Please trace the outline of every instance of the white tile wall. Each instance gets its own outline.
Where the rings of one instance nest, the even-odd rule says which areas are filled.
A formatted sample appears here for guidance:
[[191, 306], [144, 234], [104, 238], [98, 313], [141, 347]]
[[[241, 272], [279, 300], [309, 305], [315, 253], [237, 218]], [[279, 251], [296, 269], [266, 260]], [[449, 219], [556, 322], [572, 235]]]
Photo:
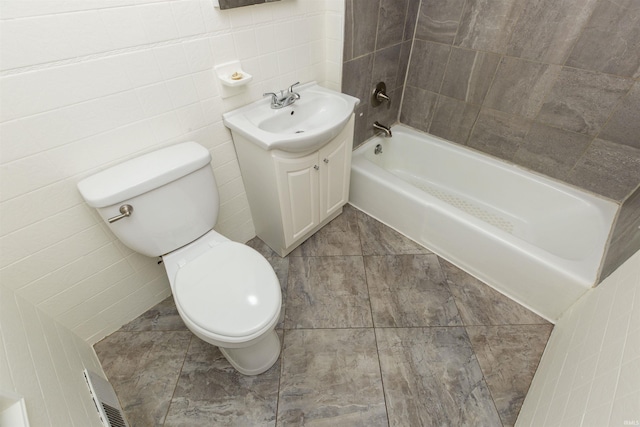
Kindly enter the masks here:
[[[222, 123], [222, 113], [260, 98], [263, 92], [277, 90], [297, 81], [316, 81], [330, 88], [339, 89], [341, 76], [343, 0], [289, 0], [225, 11], [215, 10], [210, 0], [0, 0], [0, 249], [0, 275], [4, 286], [92, 344], [170, 294], [164, 271], [154, 260], [133, 254], [116, 240], [92, 209], [87, 208], [74, 187], [79, 180], [99, 170], [136, 155], [179, 141], [195, 140], [212, 151], [214, 172], [221, 194], [221, 208], [216, 230], [235, 240], [246, 241], [255, 233], [230, 133]], [[243, 94], [222, 100], [212, 66], [237, 59], [254, 78]]]
[[90, 345], [59, 323], [53, 320], [32, 304], [9, 289], [0, 286], [0, 390], [16, 393], [24, 397], [31, 426], [94, 426], [98, 427], [102, 425], [98, 417], [83, 376], [83, 369], [86, 368], [104, 375], [98, 359]]
[[592, 426], [596, 427], [607, 426], [640, 425], [640, 252], [637, 252], [602, 283], [579, 300], [556, 324], [515, 426]]

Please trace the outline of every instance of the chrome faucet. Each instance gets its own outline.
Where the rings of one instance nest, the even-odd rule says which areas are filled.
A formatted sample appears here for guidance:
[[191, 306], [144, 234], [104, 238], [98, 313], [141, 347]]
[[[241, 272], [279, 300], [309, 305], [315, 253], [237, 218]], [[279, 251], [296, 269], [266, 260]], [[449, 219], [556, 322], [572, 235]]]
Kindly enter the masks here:
[[389, 127], [381, 124], [380, 123], [376, 121], [373, 125], [373, 128], [379, 131], [382, 131], [385, 135], [385, 137], [392, 137], [392, 133]]
[[271, 96], [271, 109], [278, 109], [286, 107], [296, 102], [300, 97], [300, 93], [294, 92], [293, 87], [301, 83], [297, 82], [289, 86], [288, 90], [280, 90], [278, 95], [277, 93], [271, 92], [264, 93], [263, 96]]

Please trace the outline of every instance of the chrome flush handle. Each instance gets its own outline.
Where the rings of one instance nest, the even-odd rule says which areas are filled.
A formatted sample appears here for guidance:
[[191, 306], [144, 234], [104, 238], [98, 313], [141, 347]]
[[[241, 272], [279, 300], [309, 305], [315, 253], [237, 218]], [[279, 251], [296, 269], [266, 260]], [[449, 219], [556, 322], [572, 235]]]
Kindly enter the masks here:
[[131, 205], [125, 204], [120, 207], [118, 211], [122, 214], [109, 218], [107, 222], [112, 223], [129, 216], [131, 215], [133, 211], [133, 207]]

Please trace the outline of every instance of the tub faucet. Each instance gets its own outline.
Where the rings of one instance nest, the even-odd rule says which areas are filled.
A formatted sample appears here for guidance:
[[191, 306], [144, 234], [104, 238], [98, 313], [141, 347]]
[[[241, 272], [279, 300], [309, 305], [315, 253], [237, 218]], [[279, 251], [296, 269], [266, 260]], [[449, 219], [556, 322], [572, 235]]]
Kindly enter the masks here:
[[392, 137], [392, 133], [389, 127], [381, 124], [380, 123], [376, 121], [373, 125], [374, 129], [384, 132], [386, 138], [387, 137]]

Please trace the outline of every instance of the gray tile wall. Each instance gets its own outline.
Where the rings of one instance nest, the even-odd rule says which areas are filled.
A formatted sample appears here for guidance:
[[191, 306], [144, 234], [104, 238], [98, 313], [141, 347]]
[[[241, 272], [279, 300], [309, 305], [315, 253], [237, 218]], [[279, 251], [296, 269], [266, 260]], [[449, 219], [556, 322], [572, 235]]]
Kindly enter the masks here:
[[423, 0], [418, 15], [415, 40], [407, 77], [404, 102], [401, 108], [400, 121], [416, 128], [518, 164], [620, 202], [628, 197], [640, 182], [640, 28], [640, 8], [637, 1], [581, 0], [543, 0], [532, 2], [521, 0], [469, 0], [463, 1]]
[[[415, 34], [399, 118], [402, 123], [517, 164], [611, 199], [622, 204], [622, 213], [618, 221], [603, 272], [610, 271], [640, 247], [639, 227], [629, 227], [629, 218], [640, 218], [640, 205], [637, 187], [640, 183], [640, 18], [640, 3], [636, 0], [395, 0], [346, 0], [345, 70], [343, 76], [343, 90], [362, 98], [356, 145], [373, 135], [371, 124], [380, 117], [390, 123], [397, 112], [395, 104], [385, 117], [381, 110], [371, 110], [367, 98], [374, 82], [368, 80], [375, 68], [388, 70], [388, 78], [396, 78], [393, 100], [401, 95], [404, 60], [409, 57], [410, 27], [415, 24]], [[383, 50], [395, 46], [395, 57]], [[393, 31], [380, 23], [393, 21]], [[404, 37], [399, 37], [404, 12]]]
[[[356, 117], [354, 147], [373, 136], [374, 132], [372, 124], [376, 121], [389, 126], [397, 122], [418, 8], [420, 0], [345, 0], [345, 35], [342, 91], [359, 98], [361, 102], [356, 110]], [[387, 94], [391, 99], [391, 103], [384, 103], [376, 108], [372, 107], [370, 100], [376, 83], [383, 80], [387, 87]]]

